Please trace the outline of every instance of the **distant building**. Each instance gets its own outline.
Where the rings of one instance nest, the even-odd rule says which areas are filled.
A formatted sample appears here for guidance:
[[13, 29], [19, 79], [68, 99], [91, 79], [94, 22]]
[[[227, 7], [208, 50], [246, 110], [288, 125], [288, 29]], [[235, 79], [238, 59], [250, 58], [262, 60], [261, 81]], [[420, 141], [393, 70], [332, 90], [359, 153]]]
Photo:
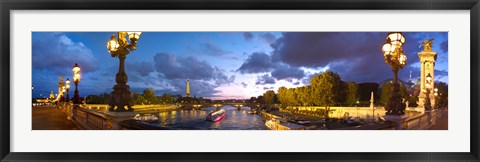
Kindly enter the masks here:
[[407, 88], [413, 88], [415, 85], [415, 83], [412, 79], [412, 71], [410, 71], [409, 79], [407, 83], [406, 82]]
[[52, 90], [49, 97], [50, 100], [54, 100], [55, 96]]
[[186, 85], [186, 97], [190, 97], [190, 84], [189, 80], [187, 80]]
[[[380, 83], [378, 89], [379, 87], [379, 92], [381, 92], [381, 88], [385, 85], [383, 84], [393, 84], [393, 77], [392, 79], [388, 79]], [[398, 84], [399, 82], [400, 87], [407, 88], [408, 86], [408, 85], [405, 81], [398, 79]]]

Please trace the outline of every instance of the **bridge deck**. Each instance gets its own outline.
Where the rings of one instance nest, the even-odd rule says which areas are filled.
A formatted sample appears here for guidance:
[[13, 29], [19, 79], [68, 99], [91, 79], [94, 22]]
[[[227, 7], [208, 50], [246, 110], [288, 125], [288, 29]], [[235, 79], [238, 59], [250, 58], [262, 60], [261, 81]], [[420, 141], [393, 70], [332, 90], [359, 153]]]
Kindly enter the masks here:
[[66, 114], [59, 109], [54, 107], [55, 106], [42, 106], [38, 107], [33, 107], [32, 110], [32, 130], [78, 130], [77, 126], [70, 120], [68, 119]]

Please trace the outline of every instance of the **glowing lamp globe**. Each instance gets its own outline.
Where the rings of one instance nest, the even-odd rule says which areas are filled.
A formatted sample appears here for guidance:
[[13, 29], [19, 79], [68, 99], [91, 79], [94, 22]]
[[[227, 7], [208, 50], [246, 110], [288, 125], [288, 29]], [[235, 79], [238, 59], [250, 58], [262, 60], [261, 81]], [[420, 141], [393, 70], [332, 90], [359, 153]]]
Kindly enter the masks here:
[[138, 40], [139, 39], [142, 32], [127, 32], [128, 36], [130, 40]]
[[398, 46], [396, 45], [401, 46], [403, 45], [405, 41], [405, 37], [403, 36], [401, 32], [392, 32], [388, 34], [387, 39], [389, 39], [393, 45]]
[[431, 82], [432, 78], [430, 74], [430, 73], [426, 76], [426, 80], [429, 82]]
[[[107, 47], [108, 51], [112, 54], [116, 51], [117, 51], [120, 45], [116, 39], [116, 38], [114, 34], [112, 34], [111, 38], [107, 43]], [[114, 55], [111, 56], [114, 57]]]

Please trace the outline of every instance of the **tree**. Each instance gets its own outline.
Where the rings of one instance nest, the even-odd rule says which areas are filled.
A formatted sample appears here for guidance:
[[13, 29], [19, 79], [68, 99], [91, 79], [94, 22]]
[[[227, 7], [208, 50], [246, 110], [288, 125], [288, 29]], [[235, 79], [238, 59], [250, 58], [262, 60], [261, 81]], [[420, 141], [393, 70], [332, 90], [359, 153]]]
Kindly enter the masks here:
[[277, 98], [277, 97], [274, 91], [273, 90], [269, 90], [267, 91], [263, 94], [264, 98], [266, 104], [275, 104], [277, 101], [276, 102]]
[[173, 96], [169, 95], [171, 94], [164, 93], [160, 98], [161, 102], [160, 104], [170, 104], [174, 103], [174, 99]]
[[298, 102], [299, 104], [297, 97], [297, 93], [295, 92], [295, 88], [291, 88], [287, 89], [286, 95], [287, 105], [292, 106], [298, 106]]
[[379, 84], [375, 83], [362, 83], [358, 84], [358, 90], [359, 98], [360, 102], [368, 102], [369, 104], [371, 97], [371, 93], [373, 90], [374, 94], [374, 99], [376, 102], [379, 98], [377, 97], [380, 96], [377, 92], [379, 87]]
[[282, 105], [283, 108], [286, 108], [288, 105], [286, 96], [287, 88], [283, 87], [279, 87], [278, 91], [278, 95], [277, 97], [279, 101]]
[[155, 97], [155, 93], [152, 89], [148, 88], [144, 90], [142, 96], [146, 100], [145, 104], [157, 104], [158, 102], [158, 100], [156, 96]]
[[359, 86], [356, 83], [352, 82], [347, 82], [346, 85], [346, 104], [350, 106], [356, 105], [356, 101], [358, 100], [358, 90]]
[[306, 104], [307, 106], [311, 106], [314, 105], [314, 101], [313, 101], [315, 97], [313, 94], [313, 89], [311, 85], [307, 85], [309, 86], [305, 86], [304, 93], [301, 95], [305, 95], [304, 99], [306, 100]]
[[308, 99], [308, 95], [306, 95], [306, 87], [297, 87], [296, 89], [295, 87], [295, 92], [297, 95], [297, 96], [299, 103], [300, 106], [304, 106], [307, 105]]
[[418, 96], [412, 95], [408, 95], [407, 97], [409, 105], [408, 103], [409, 108], [410, 107], [416, 107], [418, 106], [417, 102], [418, 98]]
[[257, 98], [255, 97], [251, 97], [249, 101], [249, 103], [257, 103]]
[[86, 103], [87, 102], [89, 104], [105, 104], [109, 103], [109, 102], [111, 95], [107, 93], [103, 93], [99, 95], [90, 95], [86, 97], [87, 99]]
[[[385, 104], [389, 101], [392, 87], [392, 83], [387, 83], [383, 84], [380, 98], [379, 103], [383, 105], [387, 105]], [[407, 99], [406, 92], [406, 88], [401, 86], [400, 87], [400, 94], [402, 98]]]
[[261, 95], [257, 97], [257, 103], [261, 104], [265, 104], [264, 96]]
[[340, 103], [338, 101], [340, 97], [342, 82], [340, 76], [336, 73], [327, 70], [321, 74], [315, 76], [311, 79], [311, 83], [313, 91], [313, 95], [315, 96], [315, 100], [314, 100], [316, 105], [321, 105], [325, 106], [325, 117], [328, 118], [328, 113], [330, 106]]
[[434, 87], [438, 89], [437, 95], [438, 94], [437, 98], [435, 98], [439, 100], [437, 101], [436, 101], [439, 107], [443, 107], [448, 106], [448, 84], [444, 82], [437, 82]]
[[144, 104], [148, 104], [148, 101], [142, 96], [144, 95], [137, 95], [137, 97], [135, 99], [135, 103], [136, 105], [139, 104], [137, 105]]

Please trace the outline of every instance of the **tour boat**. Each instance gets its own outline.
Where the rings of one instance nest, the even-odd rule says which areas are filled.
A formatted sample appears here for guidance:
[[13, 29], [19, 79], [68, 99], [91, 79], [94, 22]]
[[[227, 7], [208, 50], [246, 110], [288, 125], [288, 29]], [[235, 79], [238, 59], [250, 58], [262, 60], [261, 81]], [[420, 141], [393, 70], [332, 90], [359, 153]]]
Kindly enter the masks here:
[[309, 124], [311, 124], [311, 121], [305, 120], [297, 120], [296, 123], [304, 125]]
[[226, 111], [224, 109], [220, 109], [220, 110], [209, 113], [206, 119], [208, 121], [216, 122], [220, 121], [226, 117]]
[[155, 122], [159, 120], [159, 117], [155, 115], [151, 114], [137, 114], [134, 118], [135, 120], [147, 122], [151, 123]]
[[[286, 121], [284, 118], [274, 118], [276, 119], [271, 119], [266, 121], [265, 124], [266, 128], [270, 130], [304, 130], [308, 127], [301, 125]], [[308, 128], [310, 128], [309, 126]]]
[[275, 120], [267, 120], [265, 123], [265, 127], [266, 125], [267, 129], [272, 130], [277, 130], [277, 124]]
[[253, 109], [246, 112], [249, 114], [257, 114], [257, 110], [256, 109]]

